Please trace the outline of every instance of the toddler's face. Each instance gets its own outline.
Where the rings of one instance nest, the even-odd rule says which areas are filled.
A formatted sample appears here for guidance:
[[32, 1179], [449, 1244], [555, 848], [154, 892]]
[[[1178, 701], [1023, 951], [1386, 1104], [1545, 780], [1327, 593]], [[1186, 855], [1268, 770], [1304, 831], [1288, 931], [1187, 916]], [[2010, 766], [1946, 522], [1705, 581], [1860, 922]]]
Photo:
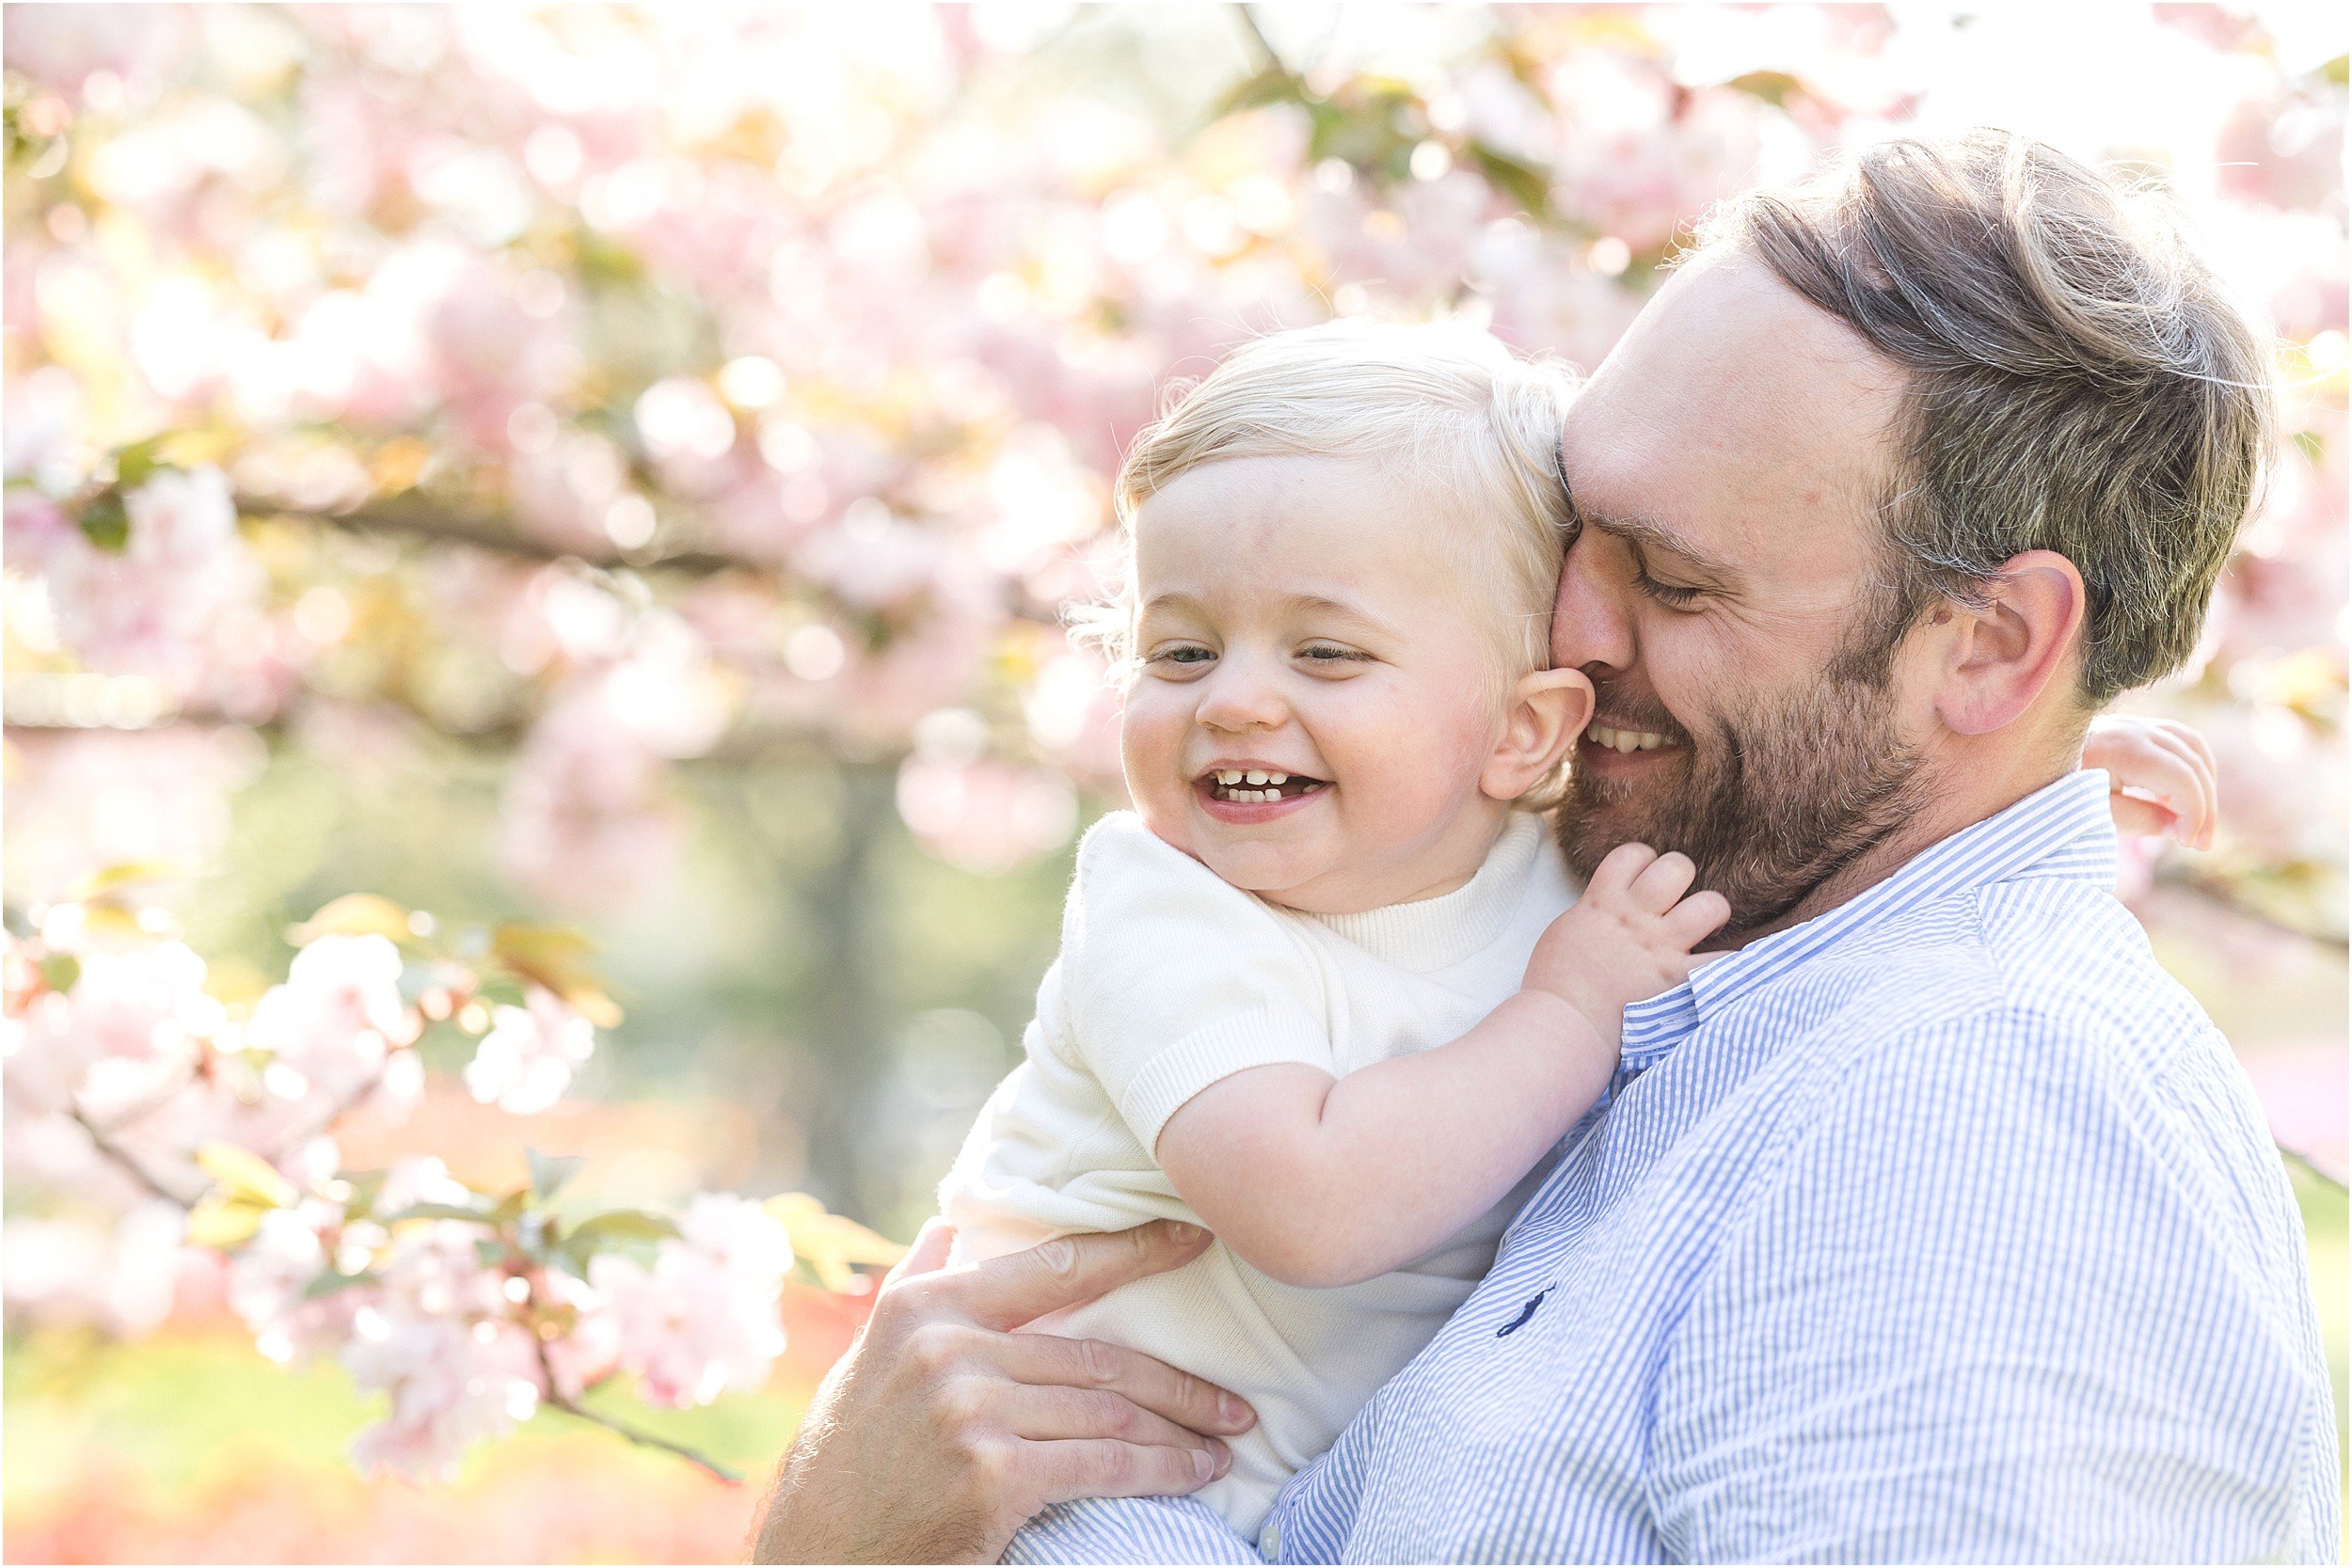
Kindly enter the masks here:
[[1503, 730], [1495, 596], [1477, 591], [1440, 543], [1451, 520], [1375, 463], [1341, 457], [1279, 456], [1233, 459], [1193, 469], [1147, 499], [1136, 517], [1137, 675], [1125, 702], [1121, 746], [1128, 789], [1150, 828], [1232, 883], [1301, 911], [1345, 912], [1436, 895], [1462, 883], [1482, 863], [1507, 806], [1482, 790], [1482, 774]]

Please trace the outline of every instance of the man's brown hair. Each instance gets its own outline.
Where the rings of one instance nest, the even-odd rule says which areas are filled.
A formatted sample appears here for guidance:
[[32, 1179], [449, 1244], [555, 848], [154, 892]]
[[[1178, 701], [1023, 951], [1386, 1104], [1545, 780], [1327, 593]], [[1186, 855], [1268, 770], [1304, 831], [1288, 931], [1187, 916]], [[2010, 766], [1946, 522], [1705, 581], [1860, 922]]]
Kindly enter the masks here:
[[1703, 248], [1729, 245], [1758, 258], [1799, 294], [1848, 325], [1908, 374], [1890, 491], [1883, 510], [1892, 551], [1874, 639], [1856, 649], [1875, 668], [1936, 596], [1977, 602], [1977, 590], [2016, 553], [2043, 547], [2065, 555], [2082, 574], [2089, 602], [2079, 685], [2090, 706], [2178, 669], [2193, 650], [2213, 586], [2256, 495], [2274, 440], [2270, 351], [2160, 207], [2050, 148], [2007, 133], [1983, 130], [1950, 138], [1893, 140], [1847, 155], [1817, 181], [1794, 190], [1751, 193], [1710, 220]]

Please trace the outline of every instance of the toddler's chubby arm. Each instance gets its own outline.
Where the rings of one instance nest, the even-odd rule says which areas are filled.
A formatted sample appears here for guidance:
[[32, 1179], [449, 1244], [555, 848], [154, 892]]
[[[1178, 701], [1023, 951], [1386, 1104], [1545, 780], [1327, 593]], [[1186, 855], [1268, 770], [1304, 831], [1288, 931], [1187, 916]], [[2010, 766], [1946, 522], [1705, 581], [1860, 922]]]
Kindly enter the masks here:
[[2173, 837], [2188, 848], [2210, 849], [2218, 819], [2215, 761], [2208, 743], [2195, 728], [2176, 721], [2124, 715], [2102, 715], [2091, 721], [2085, 741], [2082, 767], [2107, 770], [2111, 777], [2110, 808], [2119, 831], [2128, 834]]
[[1624, 1006], [1679, 984], [1692, 967], [1691, 950], [1729, 917], [1720, 894], [1687, 894], [1694, 873], [1688, 858], [1626, 844], [1601, 862], [1581, 901], [1549, 927], [1530, 961], [1522, 988], [1456, 1040], [1337, 1077], [1300, 1062], [1256, 1067], [1223, 1078], [1191, 1098], [1166, 1121], [1154, 1153], [1180, 1195], [1230, 1248], [1264, 1274], [1289, 1284], [1327, 1288], [1365, 1280], [1425, 1255], [1497, 1202], [1597, 1100], [1615, 1066]]

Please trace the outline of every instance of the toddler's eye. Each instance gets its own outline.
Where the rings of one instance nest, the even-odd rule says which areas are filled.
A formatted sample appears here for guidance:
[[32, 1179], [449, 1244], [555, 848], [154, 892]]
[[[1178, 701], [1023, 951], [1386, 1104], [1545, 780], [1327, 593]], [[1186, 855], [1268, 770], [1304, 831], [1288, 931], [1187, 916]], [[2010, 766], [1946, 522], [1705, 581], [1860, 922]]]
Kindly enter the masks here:
[[1703, 595], [1701, 590], [1662, 582], [1652, 578], [1645, 572], [1637, 572], [1635, 580], [1637, 591], [1672, 609], [1688, 609]]
[[1354, 650], [1332, 644], [1309, 644], [1299, 650], [1299, 657], [1311, 662], [1339, 663], [1361, 660], [1365, 656]]
[[1216, 657], [1211, 649], [1196, 644], [1180, 644], [1155, 651], [1147, 661], [1152, 663], [1192, 666], [1211, 661]]

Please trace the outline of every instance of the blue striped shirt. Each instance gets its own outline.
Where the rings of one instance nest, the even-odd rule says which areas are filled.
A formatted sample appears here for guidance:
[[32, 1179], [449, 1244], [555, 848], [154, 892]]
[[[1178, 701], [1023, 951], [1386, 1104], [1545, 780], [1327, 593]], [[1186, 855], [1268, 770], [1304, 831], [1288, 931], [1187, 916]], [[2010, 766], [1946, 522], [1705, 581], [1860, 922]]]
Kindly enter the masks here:
[[1851, 902], [1700, 969], [1685, 986], [1629, 1010], [1616, 1082], [1514, 1224], [1478, 1292], [1279, 1498], [1256, 1549], [1191, 1500], [1088, 1500], [1047, 1511], [1015, 1538], [1009, 1561], [1847, 1560], [2334, 1560], [2339, 1513], [2331, 1399], [2294, 1201], [2246, 1081], [2215, 1026], [2156, 963], [2136, 921], [2114, 898], [2115, 844], [2104, 774], [2084, 771], [1939, 843]]

